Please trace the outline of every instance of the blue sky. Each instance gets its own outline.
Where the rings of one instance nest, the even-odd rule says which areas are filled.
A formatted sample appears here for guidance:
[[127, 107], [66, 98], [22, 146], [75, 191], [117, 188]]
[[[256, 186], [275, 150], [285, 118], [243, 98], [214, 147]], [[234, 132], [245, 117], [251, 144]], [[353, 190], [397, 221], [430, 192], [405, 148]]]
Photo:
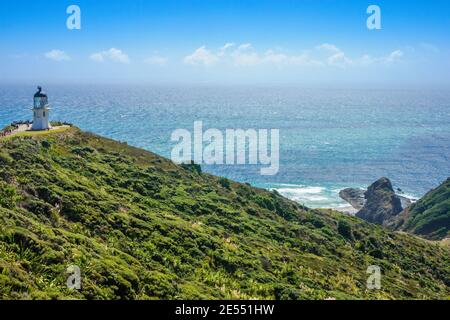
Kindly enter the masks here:
[[[177, 0], [152, 1], [138, 0], [30, 0], [0, 1], [0, 33], [2, 40], [0, 55], [0, 83], [32, 83], [37, 82], [60, 83], [179, 83], [270, 84], [274, 83], [313, 84], [415, 84], [450, 85], [450, 1], [307, 0]], [[382, 30], [370, 30], [366, 27], [367, 7], [374, 4], [381, 8]], [[68, 30], [66, 8], [71, 5], [78, 5], [81, 10], [81, 30]]]

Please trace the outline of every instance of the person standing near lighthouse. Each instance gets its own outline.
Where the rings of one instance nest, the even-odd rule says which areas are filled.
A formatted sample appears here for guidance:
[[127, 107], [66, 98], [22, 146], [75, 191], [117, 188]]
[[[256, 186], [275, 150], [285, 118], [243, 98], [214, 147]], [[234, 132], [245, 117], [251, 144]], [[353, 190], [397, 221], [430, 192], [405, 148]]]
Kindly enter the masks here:
[[49, 121], [49, 115], [50, 107], [49, 109], [48, 99], [47, 95], [43, 92], [41, 87], [39, 86], [37, 91], [34, 96], [33, 113], [33, 122], [31, 130], [48, 130], [52, 128]]

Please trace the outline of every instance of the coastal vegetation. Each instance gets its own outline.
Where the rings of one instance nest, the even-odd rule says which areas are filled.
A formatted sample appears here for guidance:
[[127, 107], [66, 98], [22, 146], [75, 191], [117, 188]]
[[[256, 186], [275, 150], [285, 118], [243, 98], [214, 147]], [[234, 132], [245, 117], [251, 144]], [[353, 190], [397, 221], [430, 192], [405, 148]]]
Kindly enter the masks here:
[[357, 217], [370, 222], [382, 225], [390, 229], [404, 231], [431, 240], [444, 240], [450, 237], [450, 177], [438, 187], [430, 191], [423, 197], [415, 202], [403, 196], [396, 194], [389, 179], [384, 177], [374, 182], [365, 192], [361, 189], [349, 188], [340, 191], [339, 195], [356, 209], [359, 210], [356, 214]]
[[449, 178], [439, 186], [429, 192], [417, 202], [400, 214], [399, 218], [396, 219], [396, 229], [402, 230], [419, 235], [426, 238], [434, 240], [450, 238], [450, 178]]
[[[179, 166], [155, 154], [73, 128], [41, 135], [14, 136], [0, 142], [0, 299], [381, 299], [445, 299], [450, 297], [450, 251], [448, 247], [403, 233], [393, 232], [355, 217], [328, 210], [312, 210], [272, 192], [204, 173], [198, 165], [192, 163]], [[78, 265], [82, 273], [82, 290], [69, 290], [66, 285], [68, 266]], [[379, 266], [382, 272], [381, 290], [367, 289], [367, 268], [373, 265]]]

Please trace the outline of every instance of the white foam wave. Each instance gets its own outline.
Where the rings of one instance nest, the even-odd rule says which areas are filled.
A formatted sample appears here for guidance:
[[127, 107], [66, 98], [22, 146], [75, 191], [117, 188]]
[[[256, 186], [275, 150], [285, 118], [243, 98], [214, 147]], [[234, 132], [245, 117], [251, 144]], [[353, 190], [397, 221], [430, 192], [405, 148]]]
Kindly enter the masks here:
[[313, 186], [290, 184], [278, 184], [270, 189], [275, 190], [284, 196], [292, 200], [296, 201], [312, 208], [335, 208], [346, 204], [338, 197], [338, 196], [334, 189], [327, 189], [326, 187], [318, 186]]
[[322, 187], [314, 187], [300, 186], [302, 187], [284, 188], [276, 188], [277, 191], [281, 193], [287, 193], [295, 195], [320, 194], [321, 193], [326, 189]]

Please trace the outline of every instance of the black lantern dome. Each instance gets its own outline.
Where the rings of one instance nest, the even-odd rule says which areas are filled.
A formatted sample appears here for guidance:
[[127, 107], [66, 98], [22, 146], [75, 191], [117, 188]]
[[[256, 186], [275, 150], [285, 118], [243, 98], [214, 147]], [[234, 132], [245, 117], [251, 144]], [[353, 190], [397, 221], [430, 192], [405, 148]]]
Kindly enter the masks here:
[[48, 98], [46, 94], [42, 91], [42, 87], [38, 86], [38, 91], [35, 93], [34, 98], [34, 108], [44, 108], [48, 106]]

